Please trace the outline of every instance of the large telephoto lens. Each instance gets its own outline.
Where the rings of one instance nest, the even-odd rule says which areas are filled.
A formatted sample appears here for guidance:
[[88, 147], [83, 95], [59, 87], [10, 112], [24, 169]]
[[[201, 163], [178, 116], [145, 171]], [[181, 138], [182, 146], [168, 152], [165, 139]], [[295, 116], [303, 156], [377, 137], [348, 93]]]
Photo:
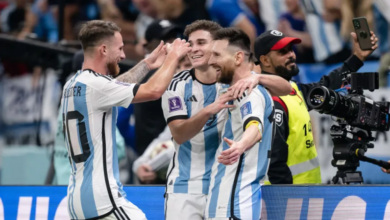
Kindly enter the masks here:
[[316, 110], [321, 113], [329, 114], [334, 116], [346, 119], [352, 119], [356, 117], [358, 112], [358, 107], [352, 100], [341, 95], [334, 91], [322, 86], [318, 86], [309, 91], [308, 97], [308, 106]]

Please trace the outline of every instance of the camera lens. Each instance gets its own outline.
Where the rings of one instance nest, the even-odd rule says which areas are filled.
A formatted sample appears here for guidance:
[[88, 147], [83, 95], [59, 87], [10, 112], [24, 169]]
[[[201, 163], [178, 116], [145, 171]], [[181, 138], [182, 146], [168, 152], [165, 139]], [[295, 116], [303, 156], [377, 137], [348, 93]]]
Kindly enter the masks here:
[[355, 118], [359, 109], [357, 105], [355, 106], [354, 102], [350, 99], [343, 96], [334, 91], [322, 86], [313, 88], [308, 95], [308, 101], [309, 99], [308, 105], [312, 108], [322, 113], [329, 114], [338, 117], [347, 119], [351, 118]]
[[356, 29], [360, 29], [360, 25], [359, 21], [355, 21], [353, 22]]

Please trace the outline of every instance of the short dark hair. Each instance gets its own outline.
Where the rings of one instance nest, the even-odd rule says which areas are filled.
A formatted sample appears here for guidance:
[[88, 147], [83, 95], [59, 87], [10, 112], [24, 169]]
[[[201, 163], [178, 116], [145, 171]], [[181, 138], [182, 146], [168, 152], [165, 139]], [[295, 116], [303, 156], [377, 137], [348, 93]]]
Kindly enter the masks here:
[[214, 41], [215, 40], [228, 40], [229, 44], [229, 45], [238, 47], [243, 50], [249, 53], [251, 52], [250, 46], [251, 44], [250, 39], [247, 34], [240, 29], [236, 28], [225, 28], [218, 30], [213, 36]]
[[121, 29], [118, 25], [113, 22], [109, 21], [97, 20], [93, 20], [87, 22], [83, 24], [79, 33], [78, 37], [81, 42], [83, 49], [85, 50], [91, 47], [95, 46], [103, 40], [110, 37], [114, 36], [115, 32], [119, 32], [122, 30]]
[[188, 38], [190, 34], [196, 31], [201, 30], [207, 31], [213, 35], [214, 33], [222, 28], [219, 24], [213, 21], [207, 20], [196, 20], [196, 21], [186, 26], [185, 30], [184, 31], [184, 35]]

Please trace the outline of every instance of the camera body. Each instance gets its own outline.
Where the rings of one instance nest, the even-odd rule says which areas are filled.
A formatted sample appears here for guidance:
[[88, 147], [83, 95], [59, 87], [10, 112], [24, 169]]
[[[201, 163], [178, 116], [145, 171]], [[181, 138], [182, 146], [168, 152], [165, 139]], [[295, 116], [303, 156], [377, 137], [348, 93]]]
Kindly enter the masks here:
[[321, 113], [332, 115], [344, 119], [348, 125], [371, 131], [388, 131], [390, 127], [389, 118], [389, 112], [390, 102], [376, 102], [368, 98], [363, 95], [363, 90], [366, 89], [373, 91], [378, 88], [378, 72], [374, 72], [370, 73], [351, 73], [348, 77], [347, 81], [352, 83], [345, 96], [335, 91], [322, 86], [316, 87], [311, 89], [308, 95], [308, 105], [314, 109]]
[[343, 183], [363, 183], [363, 178], [361, 172], [356, 170], [359, 165], [359, 160], [370, 161], [364, 155], [368, 148], [372, 148], [375, 146], [369, 141], [375, 141], [372, 135], [372, 131], [389, 131], [389, 112], [390, 102], [376, 102], [363, 95], [363, 90], [368, 90], [373, 91], [379, 87], [378, 72], [358, 73], [343, 73], [344, 77], [344, 85], [349, 84], [351, 85], [335, 91], [322, 86], [315, 87], [310, 90], [307, 98], [309, 106], [320, 113], [336, 116], [338, 125], [333, 125], [330, 130], [333, 143], [334, 144], [332, 166], [337, 167], [338, 171], [336, 175], [333, 179], [333, 183], [338, 183], [341, 178]]

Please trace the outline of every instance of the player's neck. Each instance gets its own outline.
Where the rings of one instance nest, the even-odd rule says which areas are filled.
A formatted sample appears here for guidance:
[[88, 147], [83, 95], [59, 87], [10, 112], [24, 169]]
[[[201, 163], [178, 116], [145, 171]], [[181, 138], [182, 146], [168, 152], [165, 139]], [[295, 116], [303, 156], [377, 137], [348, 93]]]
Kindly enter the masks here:
[[83, 71], [85, 69], [90, 69], [102, 75], [107, 75], [108, 70], [107, 69], [106, 65], [103, 64], [106, 62], [102, 62], [95, 59], [87, 58], [85, 56], [85, 59], [82, 67]]
[[250, 64], [248, 63], [249, 64], [244, 64], [238, 67], [235, 71], [231, 85], [234, 85], [236, 82], [240, 80], [248, 77], [252, 75], [251, 70], [252, 69]]
[[202, 83], [207, 84], [211, 84], [216, 82], [216, 74], [215, 69], [210, 66], [208, 66], [205, 70], [197, 69], [195, 69], [195, 75], [196, 79]]

